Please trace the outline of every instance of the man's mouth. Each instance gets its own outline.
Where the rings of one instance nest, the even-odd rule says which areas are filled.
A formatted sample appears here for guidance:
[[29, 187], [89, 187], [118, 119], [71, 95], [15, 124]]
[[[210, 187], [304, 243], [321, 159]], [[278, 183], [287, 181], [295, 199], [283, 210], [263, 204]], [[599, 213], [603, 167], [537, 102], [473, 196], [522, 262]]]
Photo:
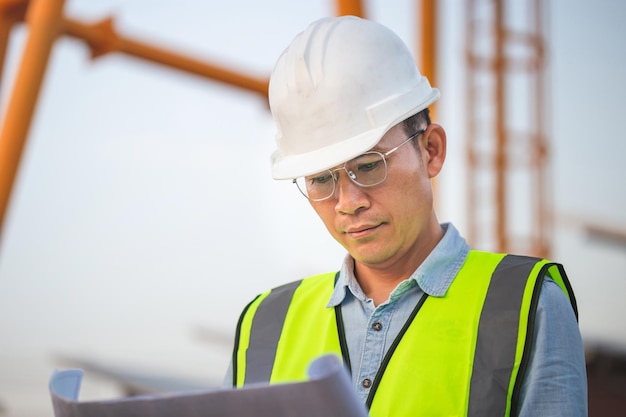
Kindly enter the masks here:
[[371, 225], [361, 225], [353, 227], [346, 229], [344, 233], [352, 238], [356, 239], [364, 237], [372, 233], [377, 230], [380, 224], [373, 224]]

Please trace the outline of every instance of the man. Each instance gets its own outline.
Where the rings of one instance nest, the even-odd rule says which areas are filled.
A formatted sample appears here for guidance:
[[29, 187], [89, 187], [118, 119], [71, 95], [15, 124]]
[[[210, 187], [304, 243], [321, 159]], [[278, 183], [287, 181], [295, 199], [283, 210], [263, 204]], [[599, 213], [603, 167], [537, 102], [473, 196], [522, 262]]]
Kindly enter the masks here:
[[440, 95], [418, 71], [409, 50], [393, 32], [377, 23], [353, 17], [319, 19], [298, 35], [279, 58], [270, 78], [269, 100], [278, 131], [276, 151], [271, 158], [274, 179], [291, 179], [312, 206], [331, 234], [349, 252], [339, 271], [297, 281], [261, 294], [245, 308], [238, 325], [230, 379], [234, 386], [259, 383], [303, 380], [310, 360], [330, 352], [341, 356], [350, 372], [357, 392], [374, 416], [586, 416], [586, 378], [582, 343], [578, 327], [574, 297], [562, 267], [545, 260], [472, 251], [452, 224], [439, 224], [433, 206], [432, 179], [441, 171], [446, 155], [446, 134], [441, 126], [431, 123], [428, 108]]

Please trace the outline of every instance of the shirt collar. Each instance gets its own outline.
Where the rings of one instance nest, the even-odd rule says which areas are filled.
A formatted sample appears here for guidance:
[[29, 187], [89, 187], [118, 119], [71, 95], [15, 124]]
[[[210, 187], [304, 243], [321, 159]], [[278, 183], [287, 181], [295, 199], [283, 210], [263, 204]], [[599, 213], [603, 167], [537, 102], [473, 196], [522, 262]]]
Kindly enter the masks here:
[[[443, 297], [463, 264], [469, 252], [469, 246], [451, 222], [441, 224], [444, 235], [438, 244], [417, 269], [408, 279], [414, 281], [428, 296]], [[339, 277], [329, 301], [327, 307], [333, 307], [342, 303], [348, 290], [357, 298], [363, 300], [367, 299], [356, 279], [354, 273], [354, 260], [350, 255], [346, 255], [340, 270]]]

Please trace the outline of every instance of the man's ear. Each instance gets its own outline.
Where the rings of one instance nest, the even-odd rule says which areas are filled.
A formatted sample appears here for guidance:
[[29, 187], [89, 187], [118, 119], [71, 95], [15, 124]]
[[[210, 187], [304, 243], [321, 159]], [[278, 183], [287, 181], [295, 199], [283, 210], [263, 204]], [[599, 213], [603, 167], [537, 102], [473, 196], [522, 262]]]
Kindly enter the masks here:
[[430, 124], [420, 139], [422, 146], [424, 162], [430, 178], [434, 178], [438, 175], [442, 168], [445, 160], [447, 143], [445, 130], [439, 124]]

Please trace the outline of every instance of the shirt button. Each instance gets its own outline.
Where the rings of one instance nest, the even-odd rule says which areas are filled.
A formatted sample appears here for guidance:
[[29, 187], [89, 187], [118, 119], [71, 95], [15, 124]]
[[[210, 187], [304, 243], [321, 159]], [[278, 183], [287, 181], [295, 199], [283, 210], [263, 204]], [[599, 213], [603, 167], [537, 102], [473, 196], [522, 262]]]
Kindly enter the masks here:
[[370, 388], [372, 384], [372, 381], [369, 379], [367, 378], [363, 380], [362, 383], [361, 383], [364, 388]]
[[379, 331], [382, 330], [383, 325], [379, 322], [377, 322], [372, 325], [372, 329], [375, 331]]

